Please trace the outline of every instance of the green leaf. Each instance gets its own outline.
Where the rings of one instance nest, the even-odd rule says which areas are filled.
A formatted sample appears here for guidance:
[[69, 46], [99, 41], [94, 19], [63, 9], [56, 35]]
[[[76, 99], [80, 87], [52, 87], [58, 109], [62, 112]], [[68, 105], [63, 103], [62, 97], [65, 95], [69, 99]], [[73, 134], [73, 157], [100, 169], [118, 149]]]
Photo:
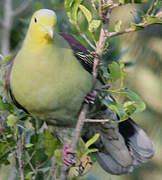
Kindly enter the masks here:
[[1, 96], [0, 98], [0, 110], [5, 111], [6, 110], [6, 106], [3, 101]]
[[132, 23], [131, 26], [132, 29], [136, 31], [141, 30], [145, 27], [142, 26], [137, 24]]
[[117, 104], [111, 105], [108, 107], [111, 109], [119, 116], [120, 120], [125, 120], [129, 117], [128, 116], [124, 109], [122, 104], [121, 104], [115, 103]]
[[92, 153], [90, 153], [89, 156], [91, 158], [92, 162], [96, 162], [97, 161], [96, 154]]
[[54, 153], [55, 150], [60, 147], [60, 141], [56, 138], [58, 137], [53, 136], [48, 129], [45, 129], [43, 134], [42, 137], [42, 142], [43, 146], [45, 149], [45, 153], [50, 157], [52, 157]]
[[70, 19], [71, 23], [76, 24], [77, 24], [78, 12], [79, 5], [81, 4], [83, 0], [74, 0], [76, 1], [72, 0], [66, 0], [65, 3], [65, 7], [68, 13], [68, 15]]
[[34, 144], [30, 143], [29, 144], [25, 144], [25, 147], [28, 148], [32, 147]]
[[120, 71], [122, 80], [123, 80], [128, 77], [128, 74], [125, 72], [124, 67], [125, 69], [125, 64], [124, 63], [120, 61], [119, 63], [120, 67]]
[[10, 152], [8, 149], [8, 147], [6, 143], [1, 143], [0, 141], [0, 164], [9, 164], [8, 157], [8, 156]]
[[84, 6], [80, 4], [79, 7], [85, 16], [89, 24], [91, 22], [92, 18], [91, 12]]
[[13, 134], [10, 134], [6, 135], [6, 138], [10, 138], [13, 137]]
[[87, 149], [83, 155], [83, 156], [86, 155], [90, 154], [91, 153], [98, 152], [98, 149], [96, 148], [92, 148], [94, 149]]
[[31, 180], [33, 176], [34, 172], [28, 172], [25, 177], [25, 180]]
[[65, 0], [64, 4], [67, 11], [70, 11], [72, 7], [74, 0]]
[[159, 23], [157, 24], [162, 24], [162, 19], [159, 18], [154, 16], [146, 16], [145, 18], [148, 23], [150, 24], [154, 24]]
[[7, 122], [8, 126], [13, 127], [17, 124], [18, 120], [17, 116], [13, 115], [14, 114], [10, 114], [7, 118]]
[[115, 32], [119, 32], [121, 28], [122, 21], [121, 20], [117, 20], [119, 21], [116, 21], [115, 26], [114, 30], [115, 28]]
[[107, 67], [101, 65], [99, 68], [99, 72], [102, 78], [103, 76], [105, 80], [107, 83], [111, 78], [109, 72], [108, 74], [108, 70]]
[[140, 97], [141, 96], [139, 96], [134, 92], [128, 89], [124, 89], [120, 90], [121, 93], [125, 95], [135, 103], [136, 110], [135, 110], [133, 114], [136, 114], [141, 112], [145, 110], [146, 106], [145, 104]]
[[9, 55], [5, 57], [3, 61], [4, 64], [6, 64], [11, 60], [11, 56]]
[[96, 133], [93, 137], [86, 142], [85, 147], [88, 148], [97, 141], [100, 135], [99, 133]]
[[78, 158], [82, 158], [80, 157], [82, 156], [84, 151], [85, 151], [85, 144], [82, 139], [79, 139], [78, 144], [76, 148], [76, 154]]
[[114, 105], [114, 101], [110, 100], [112, 99], [106, 98], [107, 99], [104, 98], [100, 100], [102, 101], [101, 102], [108, 107], [111, 105]]
[[155, 1], [154, 4], [155, 7], [157, 8], [161, 8], [162, 6], [162, 1], [160, 0], [159, 1]]
[[94, 32], [98, 29], [101, 24], [101, 20], [97, 20], [93, 19], [89, 25], [88, 30], [93, 33]]
[[129, 116], [133, 114], [134, 114], [135, 110], [136, 112], [136, 107], [135, 103], [131, 101], [126, 101], [128, 102], [125, 102], [123, 106], [125, 111]]
[[62, 161], [62, 150], [60, 149], [56, 149], [54, 153], [55, 158], [57, 163], [61, 166], [63, 166], [64, 165]]
[[110, 71], [111, 77], [113, 82], [121, 78], [121, 74], [120, 65], [116, 62], [112, 62], [112, 64], [108, 65], [108, 67]]

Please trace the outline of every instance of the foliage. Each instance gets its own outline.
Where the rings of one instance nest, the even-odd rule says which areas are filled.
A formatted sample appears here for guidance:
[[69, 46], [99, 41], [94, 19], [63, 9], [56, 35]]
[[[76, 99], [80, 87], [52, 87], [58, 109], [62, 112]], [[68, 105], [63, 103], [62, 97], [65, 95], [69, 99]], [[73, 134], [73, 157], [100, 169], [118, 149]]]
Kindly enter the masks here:
[[[55, 171], [56, 176], [60, 174], [60, 167], [63, 165], [62, 160], [62, 144], [57, 138], [52, 135], [43, 122], [38, 121], [22, 111], [15, 108], [6, 94], [4, 82], [4, 75], [8, 67], [8, 61], [10, 60], [10, 56], [4, 57], [6, 58], [0, 57], [4, 60], [1, 64], [1, 73], [0, 90], [1, 94], [0, 99], [0, 110], [1, 116], [5, 117], [6, 120], [4, 128], [0, 129], [0, 166], [9, 164], [17, 168], [16, 175], [18, 180], [21, 172], [24, 171], [25, 179], [52, 179], [54, 168], [54, 164], [57, 164]], [[137, 94], [131, 90], [125, 87], [125, 79], [129, 77], [125, 70], [127, 67], [121, 60], [121, 54], [119, 46], [120, 42], [118, 38], [108, 40], [108, 41], [105, 51], [103, 63], [99, 68], [99, 73], [104, 83], [110, 85], [109, 89], [104, 90], [104, 93], [114, 95], [120, 97], [122, 96], [122, 101], [115, 102], [109, 99], [100, 98], [101, 102], [118, 114], [120, 122], [125, 120], [132, 115], [142, 112], [145, 108], [145, 104]], [[79, 40], [90, 50], [92, 51], [92, 47], [82, 38], [81, 33], [84, 33], [93, 45], [96, 46], [99, 38], [99, 33], [101, 28], [102, 22], [99, 15], [99, 5], [97, 0], [89, 0], [89, 3], [83, 0], [65, 0], [65, 8], [70, 21], [70, 24], [65, 16], [61, 17], [63, 22], [67, 22], [66, 30], [78, 36]], [[77, 158], [77, 162], [71, 170], [71, 176], [78, 176], [87, 173], [95, 160], [94, 155], [98, 150], [89, 146], [93, 145], [99, 137], [99, 133], [86, 142], [79, 141], [76, 153]], [[162, 23], [161, 18], [156, 15], [155, 10], [160, 7], [158, 2], [155, 1], [145, 14], [141, 13], [137, 13], [136, 16], [139, 16], [140, 22], [132, 22], [129, 27], [134, 31], [142, 30], [146, 24]], [[25, 32], [30, 20], [26, 20], [22, 17], [18, 24], [14, 26], [11, 33], [14, 33], [20, 42], [22, 39], [20, 33]], [[58, 11], [62, 11], [62, 14], [66, 13], [59, 9], [63, 4], [56, 0], [50, 0], [46, 5], [39, 1], [34, 2], [33, 6], [35, 10], [46, 6], [53, 7]], [[122, 21], [116, 21], [115, 26], [110, 28], [112, 32], [116, 32], [117, 33], [121, 31]], [[128, 0], [119, 0], [120, 6], [129, 3], [140, 3], [147, 2], [144, 0], [130, 1]], [[78, 171], [80, 166], [86, 162], [90, 165], [81, 171]], [[11, 45], [12, 49], [16, 49], [17, 45], [11, 36]], [[108, 4], [108, 1], [104, 1], [104, 10], [114, 4]], [[60, 23], [56, 30], [64, 29], [62, 24]], [[22, 31], [17, 31], [20, 26], [22, 27]], [[23, 169], [20, 168], [20, 163], [22, 163]]]

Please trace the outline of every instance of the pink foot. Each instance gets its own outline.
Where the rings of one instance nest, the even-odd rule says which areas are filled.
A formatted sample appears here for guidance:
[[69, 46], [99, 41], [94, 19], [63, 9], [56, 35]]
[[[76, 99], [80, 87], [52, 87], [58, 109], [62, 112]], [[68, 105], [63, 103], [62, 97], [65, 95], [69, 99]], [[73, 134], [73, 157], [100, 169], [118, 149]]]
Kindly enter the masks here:
[[62, 159], [65, 165], [66, 163], [67, 166], [71, 166], [76, 163], [75, 158], [74, 154], [75, 156], [75, 151], [71, 149], [70, 145], [64, 145], [63, 148], [62, 155]]
[[87, 96], [86, 96], [84, 100], [86, 102], [84, 103], [90, 104], [88, 103], [93, 104], [94, 104], [95, 99], [95, 95], [96, 96], [94, 92], [89, 92]]

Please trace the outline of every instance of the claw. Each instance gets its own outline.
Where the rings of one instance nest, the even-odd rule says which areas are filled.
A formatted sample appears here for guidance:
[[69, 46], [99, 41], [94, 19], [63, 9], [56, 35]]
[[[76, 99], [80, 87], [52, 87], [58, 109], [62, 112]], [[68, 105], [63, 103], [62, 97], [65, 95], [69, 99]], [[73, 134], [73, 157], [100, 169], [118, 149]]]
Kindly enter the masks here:
[[75, 151], [71, 149], [70, 145], [64, 145], [63, 148], [62, 155], [62, 159], [65, 165], [66, 164], [67, 166], [71, 166], [76, 163], [75, 156]]
[[95, 99], [95, 95], [96, 96], [94, 92], [89, 92], [87, 96], [86, 96], [84, 100], [86, 102], [84, 103], [90, 104], [88, 103], [93, 104], [94, 104]]

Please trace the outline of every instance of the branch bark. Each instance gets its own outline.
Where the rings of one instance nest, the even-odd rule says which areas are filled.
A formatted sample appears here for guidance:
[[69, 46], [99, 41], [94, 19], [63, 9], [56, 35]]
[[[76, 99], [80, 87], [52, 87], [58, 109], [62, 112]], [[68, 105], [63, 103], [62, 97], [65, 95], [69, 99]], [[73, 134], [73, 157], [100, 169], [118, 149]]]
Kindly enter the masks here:
[[110, 122], [112, 120], [110, 119], [85, 119], [84, 122], [88, 122], [97, 123], [101, 123]]
[[24, 174], [23, 165], [22, 158], [23, 148], [22, 137], [20, 136], [17, 142], [17, 150], [16, 151], [18, 163], [19, 168], [20, 180], [24, 180]]
[[[84, 120], [86, 116], [88, 109], [88, 104], [84, 104], [79, 116], [77, 124], [75, 130], [74, 137], [72, 141], [71, 148], [74, 149], [75, 149], [76, 146], [81, 134], [82, 129], [84, 124]], [[64, 165], [64, 167], [63, 167], [61, 172], [62, 172], [60, 179], [61, 180], [67, 180], [68, 173], [70, 168], [69, 166]]]
[[[112, 32], [108, 33], [108, 38], [110, 38], [121, 35], [136, 31], [138, 31], [134, 29], [130, 27], [131, 28], [128, 28], [122, 31], [116, 32]], [[146, 22], [143, 22], [136, 25], [143, 27], [144, 28], [150, 25], [150, 24]]]
[[86, 36], [86, 35], [80, 32], [79, 31], [80, 36], [86, 41], [93, 50], [96, 50], [96, 48], [89, 40]]

